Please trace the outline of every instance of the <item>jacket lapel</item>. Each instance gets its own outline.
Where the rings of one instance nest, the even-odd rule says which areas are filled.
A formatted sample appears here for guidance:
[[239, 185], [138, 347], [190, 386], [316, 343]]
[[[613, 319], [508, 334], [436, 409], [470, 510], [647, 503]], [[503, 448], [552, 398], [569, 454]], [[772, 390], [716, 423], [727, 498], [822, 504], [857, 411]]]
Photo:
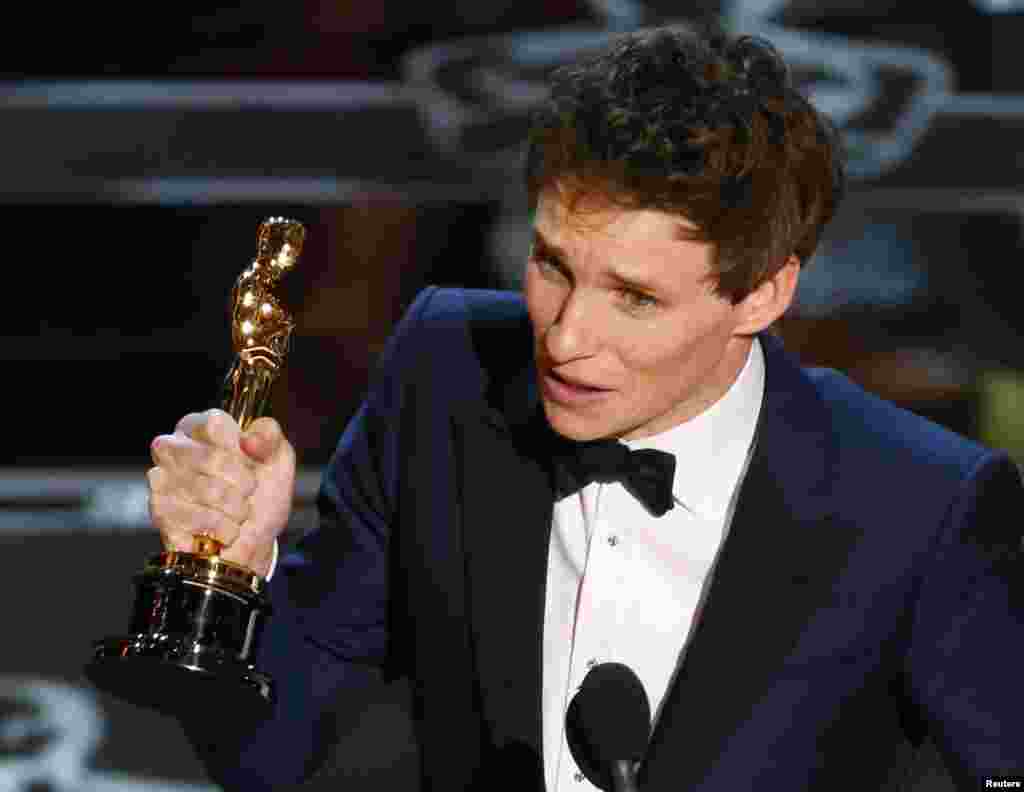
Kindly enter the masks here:
[[765, 392], [753, 454], [726, 540], [720, 551], [707, 598], [682, 665], [666, 697], [640, 776], [646, 789], [673, 790], [694, 788], [723, 756], [730, 736], [748, 717], [829, 588], [855, 537], [832, 522], [830, 492], [836, 460], [828, 414], [813, 384], [773, 337], [761, 334], [766, 361]]
[[532, 372], [491, 398], [492, 403], [455, 421], [456, 451], [466, 463], [460, 465], [462, 513], [461, 520], [472, 642], [477, 665], [482, 711], [497, 749], [519, 751], [527, 747], [534, 755], [539, 769], [541, 753], [541, 686], [542, 638], [548, 547], [553, 505], [553, 490], [546, 448], [549, 435], [532, 385]]

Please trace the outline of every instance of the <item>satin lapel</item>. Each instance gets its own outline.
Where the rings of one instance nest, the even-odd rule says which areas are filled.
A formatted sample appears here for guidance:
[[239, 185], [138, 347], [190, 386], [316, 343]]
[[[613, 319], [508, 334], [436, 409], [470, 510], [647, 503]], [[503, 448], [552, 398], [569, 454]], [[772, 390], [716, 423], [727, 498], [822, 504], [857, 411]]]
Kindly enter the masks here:
[[461, 459], [462, 534], [465, 557], [470, 619], [484, 717], [491, 727], [498, 749], [514, 744], [534, 749], [539, 763], [541, 752], [541, 678], [542, 638], [548, 546], [553, 504], [553, 490], [543, 448], [545, 436], [534, 412], [535, 400], [529, 412], [508, 422], [506, 414], [488, 408], [455, 422], [456, 439]]
[[835, 454], [827, 412], [812, 384], [774, 338], [761, 337], [766, 361], [766, 382], [754, 453], [742, 487], [729, 533], [721, 549], [710, 590], [684, 661], [666, 697], [641, 774], [646, 790], [694, 789], [717, 761], [742, 761], [742, 757], [723, 758], [729, 736], [746, 720], [827, 591], [855, 538], [832, 522], [830, 493]]

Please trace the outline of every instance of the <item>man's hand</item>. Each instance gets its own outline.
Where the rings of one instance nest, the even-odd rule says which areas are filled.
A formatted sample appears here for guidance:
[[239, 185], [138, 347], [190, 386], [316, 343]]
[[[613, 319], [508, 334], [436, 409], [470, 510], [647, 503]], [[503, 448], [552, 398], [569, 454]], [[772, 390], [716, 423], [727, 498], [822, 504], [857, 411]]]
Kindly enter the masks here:
[[225, 547], [220, 556], [266, 577], [269, 571], [275, 540], [287, 525], [292, 505], [296, 462], [294, 449], [284, 436], [279, 424], [273, 418], [259, 418], [243, 435], [236, 421], [223, 410], [215, 409], [183, 416], [172, 435], [157, 436], [150, 445], [155, 466], [148, 471], [151, 517], [167, 549], [192, 552], [194, 534], [204, 534], [219, 540]]

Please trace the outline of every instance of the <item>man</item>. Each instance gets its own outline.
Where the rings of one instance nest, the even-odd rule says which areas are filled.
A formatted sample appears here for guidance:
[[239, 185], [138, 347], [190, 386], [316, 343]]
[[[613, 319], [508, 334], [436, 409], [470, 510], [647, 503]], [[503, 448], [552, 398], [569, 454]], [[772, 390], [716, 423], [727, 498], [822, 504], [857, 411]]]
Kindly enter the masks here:
[[212, 533], [228, 546], [225, 557], [272, 577], [273, 616], [257, 663], [277, 680], [279, 702], [271, 720], [192, 734], [214, 774], [228, 789], [285, 787], [315, 770], [339, 692], [369, 686], [383, 674], [409, 677], [425, 789], [592, 789], [567, 750], [563, 721], [572, 693], [595, 662], [622, 662], [637, 670], [656, 716], [640, 784], [654, 790], [881, 788], [902, 744], [929, 735], [964, 789], [990, 774], [1024, 769], [1018, 660], [1021, 647], [1020, 479], [1009, 460], [869, 396], [835, 372], [801, 370], [767, 331], [791, 303], [800, 273], [842, 194], [842, 168], [829, 125], [790, 86], [784, 65], [769, 45], [748, 39], [706, 39], [663, 28], [626, 36], [605, 52], [558, 74], [532, 133], [526, 174], [537, 217], [524, 294], [427, 289], [394, 332], [365, 401], [345, 431], [321, 487], [321, 526], [274, 570], [275, 540], [288, 518], [295, 455], [275, 422], [262, 418], [244, 436], [223, 412], [191, 414], [153, 444], [152, 516], [167, 545], [188, 549], [194, 532]]

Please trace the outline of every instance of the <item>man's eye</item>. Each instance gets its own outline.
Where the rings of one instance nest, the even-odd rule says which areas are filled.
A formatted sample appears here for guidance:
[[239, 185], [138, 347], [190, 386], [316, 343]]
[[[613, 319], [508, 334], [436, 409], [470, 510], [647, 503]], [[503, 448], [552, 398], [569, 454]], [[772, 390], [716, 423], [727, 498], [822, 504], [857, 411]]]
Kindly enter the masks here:
[[658, 299], [646, 293], [628, 289], [624, 289], [621, 293], [625, 301], [629, 307], [639, 309], [656, 307], [659, 303]]
[[557, 261], [547, 254], [533, 252], [532, 257], [540, 270], [547, 271], [558, 272], [560, 271], [560, 267]]

